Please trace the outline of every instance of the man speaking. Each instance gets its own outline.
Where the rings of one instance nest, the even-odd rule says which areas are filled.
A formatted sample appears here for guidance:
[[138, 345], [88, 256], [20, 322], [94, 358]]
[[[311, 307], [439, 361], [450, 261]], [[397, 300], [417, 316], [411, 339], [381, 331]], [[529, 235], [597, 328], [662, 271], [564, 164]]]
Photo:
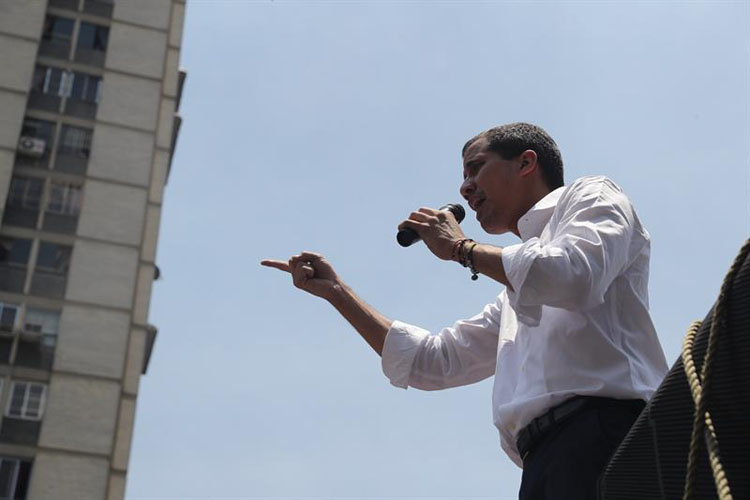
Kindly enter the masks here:
[[487, 234], [515, 233], [523, 242], [503, 248], [467, 239], [451, 211], [420, 207], [397, 227], [415, 231], [436, 257], [466, 266], [473, 277], [480, 273], [505, 285], [505, 289], [475, 317], [459, 321], [434, 335], [422, 328], [387, 318], [363, 301], [340, 279], [329, 262], [319, 254], [304, 252], [285, 261], [265, 260], [261, 264], [290, 272], [295, 286], [330, 302], [382, 358], [382, 368], [394, 386], [434, 390], [470, 384], [494, 375], [493, 413], [503, 449], [523, 470], [519, 499], [595, 499], [599, 474], [666, 373], [667, 365], [648, 311], [649, 236], [622, 190], [606, 177], [584, 177], [564, 187], [562, 157], [553, 139], [538, 126], [515, 122], [488, 130], [469, 140], [462, 150], [464, 180], [459, 190]]

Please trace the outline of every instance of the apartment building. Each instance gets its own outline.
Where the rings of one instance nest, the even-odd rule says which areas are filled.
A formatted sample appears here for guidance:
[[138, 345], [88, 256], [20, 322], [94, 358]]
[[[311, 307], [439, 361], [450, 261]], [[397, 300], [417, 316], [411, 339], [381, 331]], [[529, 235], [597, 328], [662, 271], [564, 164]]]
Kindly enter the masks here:
[[59, 500], [123, 500], [140, 375], [146, 372], [157, 329], [147, 322], [152, 283], [159, 275], [155, 254], [163, 196], [180, 123], [178, 112], [184, 73], [178, 70], [185, 8], [185, 0], [0, 0], [0, 499]]

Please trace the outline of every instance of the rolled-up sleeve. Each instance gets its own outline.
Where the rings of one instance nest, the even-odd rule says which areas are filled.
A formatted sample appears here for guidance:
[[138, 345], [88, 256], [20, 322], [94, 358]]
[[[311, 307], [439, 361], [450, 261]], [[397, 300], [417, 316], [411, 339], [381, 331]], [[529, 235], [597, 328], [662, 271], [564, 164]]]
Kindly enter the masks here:
[[393, 322], [387, 334], [382, 354], [382, 364], [383, 372], [393, 385], [403, 388], [412, 387], [424, 390], [435, 390], [470, 384], [492, 376], [495, 370], [500, 319], [500, 297], [495, 303], [487, 305], [480, 314], [468, 319], [457, 321], [453, 326], [445, 328], [435, 335], [424, 329], [398, 321]]
[[605, 294], [615, 278], [631, 263], [648, 241], [648, 236], [638, 220], [628, 199], [616, 185], [607, 179], [603, 179], [573, 187], [565, 200], [561, 199], [559, 209], [553, 218], [552, 233], [548, 243], [543, 243], [539, 237], [533, 237], [523, 243], [503, 248], [502, 258], [505, 271], [512, 288], [508, 290], [508, 300], [520, 319], [527, 323], [538, 323], [543, 305], [574, 310], [586, 310], [603, 303]]

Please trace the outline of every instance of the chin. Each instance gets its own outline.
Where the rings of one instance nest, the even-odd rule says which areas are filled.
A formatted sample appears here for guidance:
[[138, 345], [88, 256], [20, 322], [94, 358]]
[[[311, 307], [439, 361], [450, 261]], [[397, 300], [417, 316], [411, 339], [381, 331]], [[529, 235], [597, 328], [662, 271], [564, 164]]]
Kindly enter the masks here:
[[480, 225], [485, 232], [489, 234], [502, 234], [508, 232], [508, 228], [503, 228], [484, 221], [480, 221]]

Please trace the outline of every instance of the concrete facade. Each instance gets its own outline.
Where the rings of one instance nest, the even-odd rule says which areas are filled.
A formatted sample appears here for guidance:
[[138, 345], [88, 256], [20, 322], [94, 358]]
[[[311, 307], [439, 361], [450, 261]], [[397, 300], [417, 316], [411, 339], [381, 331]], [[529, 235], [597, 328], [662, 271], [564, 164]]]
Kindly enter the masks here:
[[0, 482], [14, 491], [0, 491], [0, 497], [29, 500], [124, 500], [140, 379], [147, 369], [156, 330], [147, 320], [156, 264], [161, 209], [172, 156], [182, 82], [179, 67], [185, 0], [1, 0], [0, 5], [0, 178], [0, 362], [0, 458], [3, 467]]

